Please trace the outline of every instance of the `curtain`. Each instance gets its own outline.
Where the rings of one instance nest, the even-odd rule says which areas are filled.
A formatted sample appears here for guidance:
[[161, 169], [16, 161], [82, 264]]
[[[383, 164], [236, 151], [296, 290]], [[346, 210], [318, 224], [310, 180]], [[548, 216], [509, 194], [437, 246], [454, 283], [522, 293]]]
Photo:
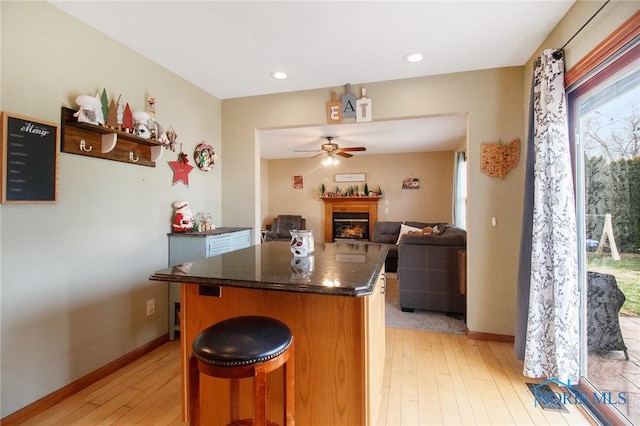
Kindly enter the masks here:
[[579, 306], [576, 215], [564, 85], [564, 64], [562, 51], [545, 50], [534, 66], [532, 102], [533, 119], [531, 123], [533, 136], [531, 149], [532, 175], [532, 206], [531, 215], [528, 219], [531, 223], [529, 290], [525, 340], [523, 374], [529, 377], [555, 378], [565, 383], [577, 384], [579, 377]]
[[454, 225], [462, 229], [466, 229], [466, 209], [467, 187], [466, 151], [455, 152], [454, 173], [454, 184], [453, 209], [453, 213]]
[[533, 211], [533, 179], [534, 173], [533, 169], [534, 159], [533, 145], [534, 133], [534, 87], [535, 79], [533, 79], [531, 84], [528, 134], [527, 145], [523, 210], [518, 277], [516, 315], [516, 327], [514, 343], [514, 349], [517, 359], [524, 360], [527, 327], [529, 303], [531, 272], [531, 254]]

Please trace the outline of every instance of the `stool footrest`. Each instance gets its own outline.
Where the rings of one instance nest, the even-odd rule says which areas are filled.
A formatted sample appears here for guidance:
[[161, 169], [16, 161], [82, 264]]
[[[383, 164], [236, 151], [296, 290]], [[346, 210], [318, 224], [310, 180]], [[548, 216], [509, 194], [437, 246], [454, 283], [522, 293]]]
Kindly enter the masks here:
[[[253, 420], [251, 419], [243, 419], [229, 424], [226, 426], [253, 426]], [[267, 420], [266, 425], [269, 426], [280, 426], [280, 424]]]

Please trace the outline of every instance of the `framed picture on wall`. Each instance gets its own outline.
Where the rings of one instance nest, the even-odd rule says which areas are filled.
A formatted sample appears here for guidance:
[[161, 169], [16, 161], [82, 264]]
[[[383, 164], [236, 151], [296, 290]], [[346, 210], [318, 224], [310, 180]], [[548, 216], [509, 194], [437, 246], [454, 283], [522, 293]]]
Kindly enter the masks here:
[[334, 181], [337, 182], [364, 182], [366, 179], [366, 174], [364, 173], [347, 173], [345, 174], [335, 174], [334, 177]]
[[407, 177], [403, 179], [402, 184], [402, 189], [419, 189], [420, 187], [420, 183], [419, 178], [413, 177]]
[[303, 182], [304, 180], [303, 175], [294, 175], [293, 178], [293, 189], [303, 189]]

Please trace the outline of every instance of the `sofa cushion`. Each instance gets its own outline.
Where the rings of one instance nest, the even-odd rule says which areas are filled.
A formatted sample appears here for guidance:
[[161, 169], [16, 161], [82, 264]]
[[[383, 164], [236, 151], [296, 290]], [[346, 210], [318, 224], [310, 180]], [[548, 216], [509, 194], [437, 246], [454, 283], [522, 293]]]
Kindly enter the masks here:
[[461, 234], [448, 235], [428, 234], [424, 234], [422, 235], [407, 235], [402, 239], [401, 244], [424, 245], [454, 246], [466, 247], [466, 237]]
[[399, 234], [398, 237], [396, 241], [396, 245], [398, 245], [403, 236], [408, 234], [410, 232], [418, 232], [418, 233], [422, 232], [422, 228], [414, 227], [403, 224], [402, 224], [400, 228]]
[[398, 236], [402, 222], [384, 221], [379, 221], [374, 224], [373, 235], [371, 241], [376, 243], [391, 244], [395, 244], [398, 238]]
[[422, 229], [428, 227], [433, 228], [437, 227], [440, 231], [444, 230], [446, 226], [450, 226], [446, 223], [441, 223], [437, 222], [435, 223], [419, 222], [407, 221], [406, 220], [405, 225]]

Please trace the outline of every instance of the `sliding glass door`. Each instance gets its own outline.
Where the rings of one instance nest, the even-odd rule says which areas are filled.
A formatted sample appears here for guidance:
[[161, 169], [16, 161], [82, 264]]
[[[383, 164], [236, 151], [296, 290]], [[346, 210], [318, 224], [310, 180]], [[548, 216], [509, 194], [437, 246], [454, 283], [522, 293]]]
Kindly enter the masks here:
[[583, 384], [581, 390], [590, 397], [593, 408], [608, 417], [623, 416], [633, 424], [640, 424], [640, 44], [631, 43], [598, 67], [580, 82], [569, 88], [569, 114], [575, 149], [576, 181], [582, 309], [581, 328], [582, 343], [581, 372]]

